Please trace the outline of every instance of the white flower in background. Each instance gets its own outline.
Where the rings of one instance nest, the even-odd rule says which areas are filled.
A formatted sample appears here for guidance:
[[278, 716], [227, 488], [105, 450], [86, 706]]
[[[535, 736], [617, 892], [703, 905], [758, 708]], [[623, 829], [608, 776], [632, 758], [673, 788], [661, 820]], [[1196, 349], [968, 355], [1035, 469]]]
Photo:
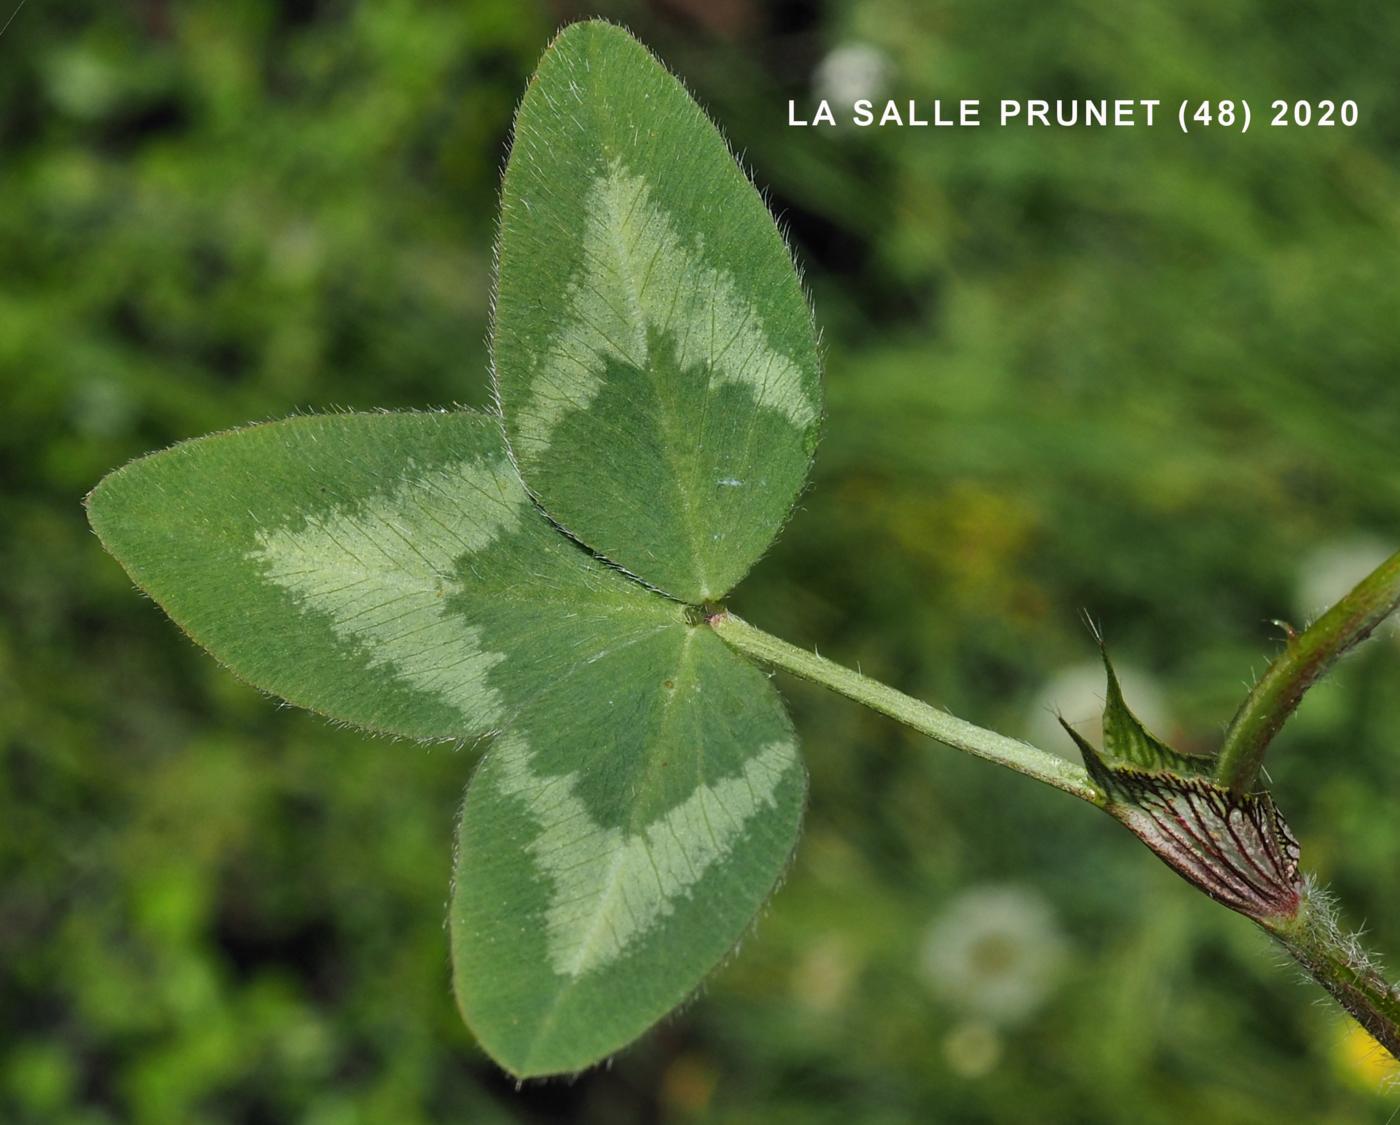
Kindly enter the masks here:
[[[1312, 621], [1348, 592], [1358, 582], [1394, 553], [1397, 546], [1372, 536], [1359, 535], [1321, 545], [1305, 555], [1299, 568], [1295, 591], [1293, 610], [1298, 618], [1291, 624], [1300, 629]], [[1381, 629], [1400, 639], [1400, 619], [1393, 615]]]
[[858, 99], [865, 98], [875, 100], [882, 96], [888, 84], [892, 67], [888, 55], [873, 45], [861, 43], [847, 43], [834, 48], [818, 64], [813, 73], [813, 92], [816, 97], [831, 102], [834, 107], [849, 106]]
[[[1091, 745], [1102, 749], [1102, 716], [1106, 691], [1106, 674], [1101, 660], [1094, 660], [1065, 668], [1053, 675], [1032, 701], [1025, 720], [1025, 736], [1033, 745], [1060, 753], [1077, 761], [1079, 753], [1060, 726], [1056, 716], [1061, 715]], [[1170, 741], [1171, 713], [1154, 678], [1141, 670], [1115, 661], [1115, 669], [1128, 707], [1154, 735]]]
[[973, 889], [954, 898], [929, 926], [920, 949], [920, 969], [932, 992], [973, 1016], [1004, 1025], [1025, 1020], [1044, 1002], [1058, 981], [1066, 956], [1066, 945], [1050, 903], [1035, 890], [1013, 885], [991, 885]]

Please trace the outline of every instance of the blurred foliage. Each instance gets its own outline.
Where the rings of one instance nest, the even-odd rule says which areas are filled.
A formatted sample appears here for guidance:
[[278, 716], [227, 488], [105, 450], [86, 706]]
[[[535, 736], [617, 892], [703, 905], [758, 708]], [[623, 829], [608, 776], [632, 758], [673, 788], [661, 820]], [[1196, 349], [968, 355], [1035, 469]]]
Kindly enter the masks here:
[[[79, 498], [111, 466], [179, 438], [295, 410], [482, 403], [494, 195], [514, 100], [555, 24], [585, 8], [504, 1], [49, 1], [27, 5], [0, 40], [0, 573], [0, 1118], [8, 1122], [769, 1121], [1382, 1122], [1394, 1109], [1377, 1057], [1248, 924], [1198, 897], [1108, 821], [1051, 792], [923, 742], [839, 700], [785, 681], [814, 776], [807, 834], [789, 879], [740, 955], [688, 1009], [602, 1071], [516, 1092], [476, 1053], [450, 1002], [443, 923], [453, 814], [475, 753], [379, 743], [271, 705], [204, 658], [138, 596], [85, 529]], [[1163, 735], [1208, 750], [1276, 639], [1264, 622], [1321, 608], [1295, 602], [1382, 543], [1400, 543], [1400, 289], [1393, 283], [1400, 212], [1400, 90], [1393, 80], [1400, 11], [1378, 3], [1074, 4], [672, 0], [589, 8], [627, 21], [689, 81], [765, 184], [806, 268], [829, 350], [829, 420], [813, 487], [776, 548], [734, 600], [753, 621], [1000, 730], [1038, 729], [1041, 694], [1094, 655], [1078, 612], [1087, 608], [1165, 707]], [[1269, 769], [1311, 865], [1399, 963], [1400, 646], [1390, 636], [1351, 658], [1280, 738]], [[895, 97], [1143, 97], [1356, 98], [1359, 128], [1183, 135], [1161, 130], [788, 130], [785, 99], [806, 97], [828, 52], [855, 43], [876, 49]], [[929, 978], [964, 956], [979, 978], [1055, 963], [1015, 1021], [978, 1007], [978, 988]], [[1093, 697], [1058, 700], [1070, 719], [1093, 721]]]

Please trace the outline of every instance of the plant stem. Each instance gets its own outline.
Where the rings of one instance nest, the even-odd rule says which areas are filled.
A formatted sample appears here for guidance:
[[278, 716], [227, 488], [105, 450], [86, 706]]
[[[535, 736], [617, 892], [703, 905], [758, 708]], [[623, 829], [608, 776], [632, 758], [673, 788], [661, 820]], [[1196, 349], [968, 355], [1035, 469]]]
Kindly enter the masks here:
[[710, 627], [734, 649], [758, 661], [822, 685], [949, 746], [1002, 765], [1103, 808], [1106, 799], [1082, 766], [1025, 743], [977, 726], [906, 695], [886, 685], [770, 635], [727, 612], [718, 612], [705, 618]]
[[1332, 904], [1327, 897], [1310, 887], [1304, 897], [1296, 918], [1286, 923], [1264, 926], [1327, 992], [1380, 1044], [1393, 1056], [1400, 1060], [1400, 988], [1388, 982], [1355, 937], [1346, 935], [1337, 924]]
[[1400, 552], [1395, 553], [1303, 632], [1289, 636], [1286, 646], [1246, 698], [1230, 724], [1217, 760], [1216, 777], [1221, 784], [1242, 795], [1254, 786], [1267, 746], [1308, 690], [1344, 653], [1367, 637], [1400, 603]]
[[[1102, 808], [1108, 808], [1108, 797], [1095, 785], [1084, 768], [1018, 740], [989, 731], [908, 696], [884, 684], [768, 634], [726, 611], [711, 613], [702, 619], [733, 649], [760, 662], [824, 686], [888, 716], [940, 742], [1032, 777]], [[1400, 988], [1390, 984], [1354, 938], [1342, 933], [1328, 897], [1307, 883], [1296, 914], [1286, 918], [1253, 919], [1280, 942], [1307, 972], [1391, 1054], [1400, 1059]], [[1340, 653], [1364, 637], [1394, 606], [1396, 593], [1383, 613], [1377, 607], [1385, 598], [1375, 593], [1377, 575], [1388, 574], [1390, 583], [1400, 586], [1398, 555], [1355, 589], [1337, 608], [1352, 604], [1352, 610], [1317, 635], [1330, 639], [1311, 642], [1323, 662], [1297, 690], [1298, 696]], [[1335, 608], [1304, 635], [1293, 640], [1290, 650], [1327, 622]], [[1297, 699], [1276, 720], [1281, 723]]]

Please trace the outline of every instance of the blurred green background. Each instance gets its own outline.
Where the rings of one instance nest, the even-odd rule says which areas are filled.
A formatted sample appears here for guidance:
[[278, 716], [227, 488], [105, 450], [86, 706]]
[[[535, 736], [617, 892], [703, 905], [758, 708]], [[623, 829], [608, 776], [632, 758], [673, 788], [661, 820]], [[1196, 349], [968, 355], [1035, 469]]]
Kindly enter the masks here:
[[[86, 529], [79, 500], [106, 470], [170, 441], [290, 411], [483, 403], [494, 195], [515, 99], [556, 24], [595, 11], [627, 21], [684, 76], [752, 167], [803, 261], [828, 349], [829, 419], [812, 486], [778, 544], [733, 600], [748, 619], [982, 723], [1067, 751], [1050, 708], [1093, 731], [1101, 689], [1082, 609], [1102, 623], [1138, 708], [1185, 749], [1208, 750], [1277, 639], [1269, 618], [1303, 620], [1400, 541], [1400, 88], [1394, 78], [1400, 11], [1392, 5], [962, 2], [685, 0], [585, 7], [503, 0], [30, 1], [0, 40], [0, 1121], [13, 1122], [829, 1121], [834, 1122], [1384, 1122], [1397, 1107], [1378, 1054], [1243, 920], [1203, 900], [1106, 819], [1054, 792], [922, 741], [848, 703], [784, 679], [813, 775], [806, 835], [787, 881], [736, 959], [685, 1010], [598, 1072], [517, 1091], [477, 1053], [450, 1000], [444, 918], [453, 816], [475, 752], [375, 742], [262, 699], [198, 652], [131, 585]], [[1392, 632], [1349, 660], [1280, 737], [1269, 770], [1306, 857], [1393, 964], [1400, 961], [1400, 642]], [[1355, 98], [1359, 127], [1226, 133], [1130, 130], [799, 130], [786, 127], [786, 98], [848, 93], [902, 97], [1154, 97]]]

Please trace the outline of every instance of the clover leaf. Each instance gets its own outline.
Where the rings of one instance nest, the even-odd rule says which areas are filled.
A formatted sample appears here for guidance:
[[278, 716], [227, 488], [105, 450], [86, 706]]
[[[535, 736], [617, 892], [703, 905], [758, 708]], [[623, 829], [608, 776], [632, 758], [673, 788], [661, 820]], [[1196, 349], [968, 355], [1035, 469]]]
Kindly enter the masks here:
[[493, 358], [501, 417], [459, 412], [300, 417], [193, 440], [113, 472], [89, 496], [90, 521], [108, 549], [177, 624], [242, 678], [293, 703], [375, 732], [421, 739], [495, 738], [470, 783], [459, 823], [450, 926], [456, 997], [467, 1022], [496, 1061], [519, 1076], [579, 1070], [623, 1046], [686, 997], [735, 944], [781, 876], [797, 837], [807, 783], [787, 714], [766, 676], [722, 642], [689, 605], [725, 594], [771, 542], [805, 479], [821, 407], [813, 322], [787, 250], [758, 196], [699, 107], [642, 46], [619, 28], [594, 21], [567, 28], [548, 50], [520, 109], [504, 186]]

